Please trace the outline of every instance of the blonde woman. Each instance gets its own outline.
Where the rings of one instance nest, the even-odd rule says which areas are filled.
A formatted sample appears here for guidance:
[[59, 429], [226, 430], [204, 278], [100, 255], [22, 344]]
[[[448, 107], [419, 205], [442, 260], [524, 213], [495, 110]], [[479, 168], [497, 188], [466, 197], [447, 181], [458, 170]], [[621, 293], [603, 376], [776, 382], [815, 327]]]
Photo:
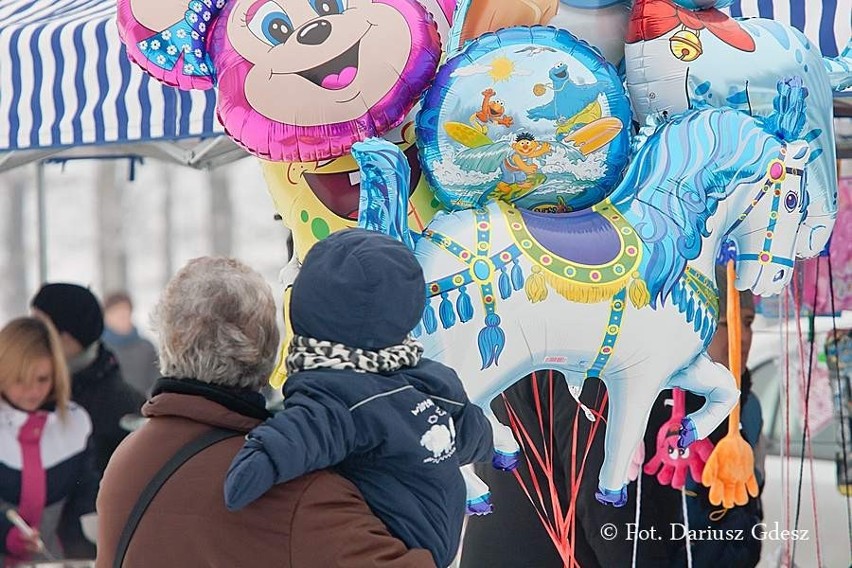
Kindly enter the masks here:
[[[0, 330], [0, 486], [0, 500], [16, 510], [35, 532], [28, 533], [11, 524], [6, 517], [0, 517], [0, 545], [5, 567], [46, 552], [56, 557], [64, 555], [60, 535], [78, 540], [80, 516], [94, 511], [97, 484], [88, 443], [92, 428], [89, 416], [83, 409], [70, 401], [69, 375], [58, 336], [51, 323], [39, 318], [26, 317], [13, 320]], [[75, 557], [86, 552], [74, 549]]]

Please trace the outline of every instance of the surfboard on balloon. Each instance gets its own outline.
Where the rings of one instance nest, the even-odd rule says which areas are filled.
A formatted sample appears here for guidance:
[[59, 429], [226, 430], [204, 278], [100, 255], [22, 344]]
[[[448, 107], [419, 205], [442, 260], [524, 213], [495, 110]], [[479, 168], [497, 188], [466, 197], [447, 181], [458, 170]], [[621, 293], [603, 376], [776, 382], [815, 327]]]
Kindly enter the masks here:
[[439, 201], [452, 210], [478, 207], [495, 198], [525, 209], [547, 212], [566, 212], [590, 206], [603, 200], [619, 179], [628, 159], [630, 112], [627, 98], [616, 71], [598, 52], [565, 30], [537, 26], [511, 28], [481, 36], [441, 67], [431, 89], [425, 94], [417, 123], [421, 162]]

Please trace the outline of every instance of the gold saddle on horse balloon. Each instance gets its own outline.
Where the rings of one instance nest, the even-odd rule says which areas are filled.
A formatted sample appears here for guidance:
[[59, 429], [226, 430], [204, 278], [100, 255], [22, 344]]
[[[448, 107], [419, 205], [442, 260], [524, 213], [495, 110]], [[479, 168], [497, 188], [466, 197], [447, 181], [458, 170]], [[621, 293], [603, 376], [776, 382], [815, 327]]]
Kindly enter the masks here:
[[629, 297], [636, 307], [644, 307], [650, 300], [647, 286], [640, 276], [638, 270], [642, 259], [643, 245], [634, 228], [607, 200], [589, 209], [557, 215], [536, 213], [501, 205], [511, 236], [521, 252], [533, 262], [532, 274], [526, 279], [527, 297], [533, 302], [545, 300], [548, 286], [571, 302], [594, 303], [607, 300], [630, 284]]

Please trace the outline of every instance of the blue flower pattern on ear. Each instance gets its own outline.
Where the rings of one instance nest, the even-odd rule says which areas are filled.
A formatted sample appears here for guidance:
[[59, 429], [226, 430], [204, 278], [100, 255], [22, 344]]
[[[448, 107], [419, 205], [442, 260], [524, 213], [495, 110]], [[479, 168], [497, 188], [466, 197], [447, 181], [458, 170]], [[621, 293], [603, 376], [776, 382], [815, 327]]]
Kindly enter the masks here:
[[172, 70], [183, 55], [183, 74], [191, 76], [213, 77], [214, 72], [212, 61], [206, 49], [206, 38], [210, 28], [228, 0], [191, 0], [182, 20], [144, 40], [137, 43], [138, 47], [148, 60], [164, 70]]

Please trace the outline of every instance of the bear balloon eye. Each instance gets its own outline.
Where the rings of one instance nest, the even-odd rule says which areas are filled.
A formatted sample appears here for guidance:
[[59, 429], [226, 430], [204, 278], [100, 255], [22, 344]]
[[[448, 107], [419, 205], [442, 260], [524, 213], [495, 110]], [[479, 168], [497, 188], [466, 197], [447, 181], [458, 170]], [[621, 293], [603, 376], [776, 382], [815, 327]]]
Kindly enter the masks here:
[[309, 0], [314, 10], [319, 16], [323, 16], [339, 14], [344, 11], [343, 0]]
[[258, 8], [250, 18], [248, 25], [249, 30], [259, 39], [272, 47], [285, 43], [293, 32], [294, 28], [291, 20], [285, 11], [276, 3], [271, 1], [267, 1]]

